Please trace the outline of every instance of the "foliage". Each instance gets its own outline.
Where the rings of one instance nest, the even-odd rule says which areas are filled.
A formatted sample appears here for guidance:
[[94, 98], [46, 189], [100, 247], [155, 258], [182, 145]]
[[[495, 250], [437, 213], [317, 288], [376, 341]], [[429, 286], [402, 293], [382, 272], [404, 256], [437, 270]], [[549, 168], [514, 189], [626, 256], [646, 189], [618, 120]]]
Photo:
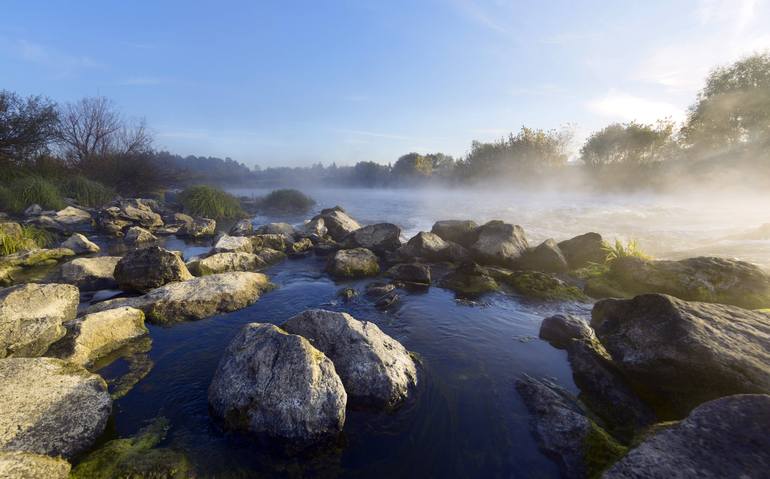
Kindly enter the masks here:
[[605, 261], [605, 264], [609, 265], [618, 259], [628, 257], [634, 257], [644, 259], [650, 259], [650, 256], [643, 252], [636, 240], [630, 240], [624, 245], [620, 240], [616, 239], [614, 245], [606, 242], [604, 242], [602, 248], [607, 254]]
[[157, 197], [164, 188], [174, 183], [176, 171], [161, 164], [152, 153], [117, 153], [96, 157], [90, 157], [82, 161], [79, 169], [88, 177], [113, 188], [119, 193], [128, 196]]
[[19, 232], [14, 232], [9, 229], [0, 228], [0, 256], [12, 254], [19, 251], [46, 247], [52, 243], [53, 239], [50, 233], [44, 230], [29, 226], [21, 226]]
[[220, 189], [214, 187], [203, 185], [199, 185], [190, 187], [181, 192], [178, 198], [186, 213], [196, 216], [217, 219], [232, 219], [244, 216], [244, 212], [241, 207], [238, 199]]
[[672, 137], [674, 124], [669, 121], [662, 121], [655, 125], [632, 122], [623, 124], [617, 123], [608, 126], [602, 130], [591, 135], [581, 149], [581, 159], [586, 166], [593, 168], [616, 164], [629, 165], [641, 165], [661, 161], [671, 156], [675, 144]]
[[55, 105], [51, 100], [40, 96], [32, 96], [23, 98], [16, 94], [2, 89], [0, 93], [0, 159], [5, 159], [17, 164], [23, 164], [36, 155], [47, 150], [49, 143], [55, 138], [58, 116]]
[[96, 207], [101, 206], [109, 202], [115, 195], [113, 191], [100, 183], [80, 175], [76, 175], [65, 179], [60, 183], [60, 188], [63, 195], [76, 200], [78, 204], [88, 207]]
[[22, 212], [28, 207], [33, 204], [39, 204], [43, 209], [56, 210], [63, 208], [65, 205], [60, 192], [53, 182], [38, 176], [26, 176], [12, 182], [0, 192], [0, 208], [11, 212], [18, 213]]
[[264, 213], [277, 214], [301, 214], [306, 212], [316, 204], [315, 200], [295, 189], [279, 189], [271, 192], [259, 201], [258, 209]]

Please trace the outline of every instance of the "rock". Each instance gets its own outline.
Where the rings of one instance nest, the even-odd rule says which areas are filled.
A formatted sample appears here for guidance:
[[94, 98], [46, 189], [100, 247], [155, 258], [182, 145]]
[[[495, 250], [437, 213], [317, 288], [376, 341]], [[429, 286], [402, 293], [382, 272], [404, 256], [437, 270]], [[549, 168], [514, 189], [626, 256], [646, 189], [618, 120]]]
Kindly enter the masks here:
[[311, 251], [314, 246], [312, 242], [309, 238], [303, 238], [299, 240], [292, 243], [288, 248], [289, 253], [295, 256], [299, 255], [303, 255]]
[[593, 341], [596, 338], [593, 330], [586, 321], [574, 316], [570, 315], [557, 314], [546, 318], [542, 321], [539, 333], [540, 339], [546, 340], [553, 346], [560, 349], [565, 349], [573, 339]]
[[377, 256], [366, 248], [355, 248], [353, 249], [337, 251], [327, 264], [326, 270], [333, 276], [340, 278], [352, 278], [372, 276], [378, 275], [380, 271]]
[[370, 297], [379, 298], [385, 295], [390, 293], [396, 289], [395, 285], [391, 283], [376, 282], [372, 282], [367, 285], [366, 290], [366, 295]]
[[115, 478], [136, 478], [181, 479], [195, 477], [190, 464], [185, 455], [170, 448], [160, 448], [154, 447], [164, 440], [169, 426], [168, 421], [164, 418], [159, 418], [139, 431], [134, 437], [111, 440], [95, 451], [88, 454], [73, 470], [73, 477], [78, 478], [108, 479]]
[[332, 241], [318, 241], [315, 245], [314, 249], [314, 253], [318, 256], [328, 256], [334, 253], [340, 249], [340, 246], [336, 243]]
[[0, 361], [0, 404], [4, 405], [0, 411], [0, 449], [6, 451], [23, 451], [38, 454], [70, 458], [87, 449], [101, 434], [105, 427], [112, 408], [112, 402], [108, 393], [106, 384], [102, 378], [76, 365], [54, 358], [7, 358]]
[[287, 223], [267, 223], [269, 224], [262, 225], [255, 230], [255, 233], [260, 234], [267, 234], [282, 235], [288, 238], [293, 239], [297, 233], [297, 232], [293, 226]]
[[61, 267], [61, 277], [63, 282], [74, 285], [83, 290], [89, 291], [96, 290], [117, 288], [117, 283], [114, 277], [114, 270], [121, 257], [115, 256], [101, 256], [90, 258], [78, 258], [65, 263]]
[[175, 253], [156, 246], [152, 246], [130, 252], [117, 263], [114, 272], [115, 279], [121, 289], [145, 292], [172, 282], [185, 281], [193, 278], [182, 259]]
[[732, 306], [684, 301], [666, 295], [651, 294], [638, 296], [630, 300], [602, 300], [593, 307], [591, 325], [614, 361], [631, 381], [644, 390], [645, 396], [667, 417], [680, 418], [698, 404], [721, 396], [743, 393], [770, 393], [770, 322], [766, 315]]
[[147, 230], [141, 227], [134, 226], [129, 228], [125, 235], [124, 240], [127, 244], [135, 246], [145, 245], [158, 242], [156, 241], [159, 239]]
[[226, 235], [222, 235], [216, 242], [214, 246], [214, 252], [238, 252], [253, 253], [254, 249], [252, 245], [252, 240], [247, 237], [238, 237]]
[[263, 248], [255, 253], [259, 260], [263, 262], [264, 264], [269, 265], [275, 264], [285, 259], [287, 255], [283, 252], [268, 248]]
[[756, 478], [767, 477], [770, 466], [770, 452], [767, 427], [770, 422], [770, 395], [736, 395], [718, 399], [704, 404], [693, 410], [687, 418], [677, 424], [659, 431], [646, 439], [608, 470], [602, 477], [606, 479], [655, 478], [681, 478], [696, 477], [706, 479], [729, 478]]
[[386, 274], [393, 279], [410, 283], [423, 284], [430, 284], [431, 280], [431, 273], [430, 268], [428, 265], [417, 263], [403, 263], [401, 264], [396, 264], [388, 270]]
[[301, 229], [300, 234], [301, 234], [307, 237], [315, 237], [322, 238], [327, 236], [328, 232], [323, 218], [319, 216], [305, 222]]
[[419, 232], [406, 243], [398, 252], [401, 257], [406, 258], [421, 258], [427, 261], [432, 262], [450, 261], [449, 252], [448, 253], [449, 244], [434, 233], [424, 232]]
[[121, 200], [118, 202], [119, 216], [138, 226], [146, 228], [154, 228], [163, 226], [163, 222], [161, 216], [152, 209], [157, 208], [157, 203], [151, 200], [135, 198], [131, 199]]
[[251, 236], [254, 232], [254, 227], [253, 223], [251, 219], [242, 219], [232, 226], [229, 232], [229, 235], [234, 236]]
[[526, 375], [516, 381], [516, 388], [533, 418], [534, 434], [541, 449], [558, 464], [564, 477], [571, 478], [597, 477], [605, 467], [614, 462], [626, 452], [625, 448], [619, 444], [605, 431], [592, 420], [588, 416], [582, 405], [566, 390], [547, 380], [537, 380]]
[[100, 251], [100, 247], [83, 235], [79, 233], [74, 233], [66, 240], [60, 244], [60, 248], [66, 248], [71, 250], [76, 254], [98, 253]]
[[592, 263], [603, 264], [607, 255], [602, 237], [597, 233], [590, 232], [585, 234], [577, 236], [571, 239], [560, 242], [558, 246], [566, 259], [571, 270], [582, 268], [588, 266]]
[[76, 255], [73, 250], [66, 248], [57, 248], [47, 249], [37, 248], [10, 254], [11, 255], [0, 256], [0, 267], [32, 267], [38, 265], [52, 262], [54, 263], [64, 258]]
[[[335, 241], [341, 242], [347, 235], [360, 228], [362, 226], [347, 214], [341, 207], [337, 206], [336, 207], [322, 210], [320, 214], [311, 220], [311, 224], [315, 224], [309, 228], [319, 230], [320, 223], [316, 220], [323, 219], [323, 227], [327, 230], [327, 234]], [[304, 231], [308, 231], [307, 226]]]
[[264, 274], [247, 272], [232, 272], [204, 276], [186, 281], [168, 284], [139, 297], [113, 299], [92, 305], [87, 311], [89, 314], [119, 307], [132, 307], [142, 310], [149, 321], [158, 324], [168, 324], [179, 321], [204, 319], [219, 313], [235, 311], [256, 302], [262, 292], [270, 288], [268, 278]]
[[440, 286], [451, 290], [457, 293], [468, 295], [476, 295], [499, 290], [499, 283], [490, 275], [488, 270], [474, 263], [464, 263], [441, 279]]
[[740, 261], [721, 258], [703, 257], [693, 258], [677, 261], [659, 261], [630, 257], [624, 257], [613, 261], [608, 277], [613, 280], [625, 291], [632, 294], [651, 293], [669, 294], [685, 300], [730, 304], [750, 309], [757, 309], [770, 306], [770, 276], [755, 265]]
[[49, 346], [65, 335], [65, 329], [62, 323], [75, 318], [79, 299], [78, 289], [74, 286], [62, 284], [39, 284], [29, 283], [0, 289], [0, 358], [17, 357], [33, 357], [43, 355]]
[[478, 227], [478, 238], [469, 249], [479, 263], [511, 267], [515, 267], [518, 260], [528, 248], [528, 243], [524, 231], [520, 226], [509, 224], [495, 220]]
[[345, 302], [351, 302], [354, 298], [358, 296], [358, 291], [353, 288], [343, 288], [337, 291], [336, 296], [340, 298]]
[[24, 211], [24, 215], [28, 217], [31, 216], [38, 216], [42, 214], [43, 210], [41, 206], [37, 204], [32, 204]]
[[18, 451], [12, 452], [0, 452], [0, 477], [8, 479], [68, 479], [71, 467], [69, 463], [65, 460], [60, 458]]
[[230, 272], [247, 271], [254, 271], [267, 265], [259, 256], [251, 253], [237, 252], [227, 252], [225, 253], [216, 253], [201, 259], [194, 260], [187, 263], [188, 270], [196, 276], [200, 276]]
[[568, 266], [567, 261], [556, 243], [553, 239], [548, 239], [535, 248], [526, 250], [516, 262], [517, 269], [537, 271], [551, 273], [562, 273], [568, 271]]
[[253, 323], [246, 325], [230, 344], [221, 359], [209, 389], [208, 397], [211, 413], [222, 421], [227, 429], [253, 433], [301, 442], [317, 440], [341, 432], [344, 423], [347, 394], [331, 360], [300, 336], [287, 333], [274, 325]]
[[434, 223], [431, 232], [437, 235], [444, 240], [456, 243], [466, 248], [470, 248], [477, 240], [478, 236], [477, 234], [478, 224], [470, 220], [445, 220]]
[[387, 309], [397, 304], [400, 300], [400, 296], [395, 292], [387, 293], [375, 301], [375, 307], [382, 309]]
[[21, 238], [23, 234], [23, 230], [20, 224], [16, 222], [4, 221], [0, 221], [0, 234], [10, 237], [15, 238]]
[[267, 248], [279, 251], [283, 251], [286, 249], [287, 241], [286, 235], [278, 234], [259, 234], [251, 237], [252, 250], [256, 251]]
[[378, 254], [382, 254], [389, 251], [394, 251], [401, 246], [401, 242], [400, 237], [401, 231], [399, 227], [393, 224], [387, 223], [380, 223], [362, 227], [349, 234], [342, 242], [345, 248], [355, 248], [360, 247], [368, 249]]
[[512, 287], [515, 291], [523, 296], [534, 299], [546, 301], [587, 301], [587, 297], [578, 288], [569, 285], [557, 278], [549, 274], [536, 271], [514, 271], [505, 280], [508, 285]]
[[214, 219], [206, 218], [194, 218], [192, 222], [187, 222], [180, 227], [177, 234], [178, 236], [194, 238], [198, 238], [214, 236], [216, 232], [216, 222]]
[[136, 338], [146, 335], [148, 331], [144, 324], [144, 315], [142, 311], [133, 308], [123, 307], [90, 314], [66, 324], [67, 332], [63, 338], [51, 347], [47, 355], [65, 360], [83, 366], [89, 366], [97, 359], [117, 349]]
[[408, 395], [411, 388], [417, 385], [417, 376], [416, 367], [409, 353], [399, 342], [382, 332], [376, 324], [365, 321], [359, 321], [346, 313], [328, 311], [311, 308], [289, 319], [282, 327], [285, 331], [305, 337], [317, 348], [331, 359], [351, 401], [379, 406], [392, 407], [404, 400]]

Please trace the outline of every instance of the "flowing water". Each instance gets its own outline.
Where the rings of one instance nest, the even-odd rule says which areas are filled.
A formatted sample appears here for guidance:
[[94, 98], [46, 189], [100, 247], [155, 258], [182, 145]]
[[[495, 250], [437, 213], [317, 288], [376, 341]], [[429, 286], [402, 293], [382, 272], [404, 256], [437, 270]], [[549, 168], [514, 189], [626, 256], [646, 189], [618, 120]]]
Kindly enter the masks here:
[[[453, 293], [435, 286], [424, 292], [400, 292], [400, 304], [382, 312], [363, 296], [345, 304], [339, 302], [335, 292], [346, 286], [362, 289], [368, 281], [334, 282], [322, 272], [324, 259], [313, 256], [288, 260], [265, 271], [278, 287], [249, 308], [203, 320], [164, 327], [151, 326], [153, 370], [126, 395], [116, 402], [108, 437], [130, 436], [158, 415], [167, 417], [172, 424], [164, 445], [186, 452], [200, 477], [558, 477], [556, 466], [539, 452], [529, 429], [529, 417], [513, 386], [520, 374], [550, 377], [568, 389], [575, 391], [565, 353], [536, 338], [542, 317], [561, 311], [588, 316], [591, 305], [535, 302], [504, 293], [487, 294], [476, 301], [457, 300]], [[345, 311], [362, 320], [372, 321], [420, 357], [420, 383], [413, 398], [393, 413], [349, 410], [342, 437], [335, 443], [309, 452], [287, 451], [219, 430], [208, 415], [207, 390], [222, 352], [243, 325], [250, 322], [280, 323], [302, 310], [316, 307]], [[768, 239], [725, 239], [751, 231], [770, 219], [743, 211], [729, 216], [713, 208], [706, 214], [687, 203], [673, 204], [657, 197], [590, 197], [545, 195], [535, 196], [449, 191], [418, 192], [367, 190], [310, 190], [320, 208], [340, 204], [362, 223], [392, 222], [401, 226], [407, 237], [441, 219], [502, 219], [523, 225], [533, 242], [553, 236], [558, 240], [594, 229], [607, 237], [636, 238], [655, 255], [674, 257], [692, 250], [739, 257], [770, 265]], [[206, 245], [191, 245], [171, 237], [165, 246], [183, 250], [188, 257], [206, 250]], [[101, 372], [109, 379], [124, 373], [127, 365], [119, 360]], [[279, 220], [299, 223], [302, 218], [255, 218], [256, 223]], [[260, 190], [236, 193], [261, 194]]]

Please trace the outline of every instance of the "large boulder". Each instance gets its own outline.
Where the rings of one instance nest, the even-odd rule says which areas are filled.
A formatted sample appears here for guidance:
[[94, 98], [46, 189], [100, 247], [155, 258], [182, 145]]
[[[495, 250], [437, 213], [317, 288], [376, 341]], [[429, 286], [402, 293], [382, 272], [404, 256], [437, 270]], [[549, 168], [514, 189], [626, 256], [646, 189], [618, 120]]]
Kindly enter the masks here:
[[325, 209], [317, 216], [312, 219], [309, 227], [305, 227], [306, 231], [315, 229], [318, 230], [321, 224], [318, 220], [323, 220], [322, 226], [330, 237], [335, 241], [341, 241], [349, 234], [362, 227], [359, 223], [347, 214], [343, 208], [336, 206], [333, 208]]
[[159, 239], [146, 229], [138, 226], [131, 226], [125, 234], [124, 240], [126, 244], [134, 246], [141, 246], [156, 243]]
[[436, 234], [428, 232], [420, 232], [413, 237], [403, 246], [397, 250], [397, 259], [404, 261], [417, 258], [425, 260], [429, 262], [440, 262], [445, 261], [461, 263], [469, 259], [470, 255], [466, 249], [458, 244], [451, 242], [445, 241]]
[[650, 436], [609, 469], [602, 477], [606, 479], [678, 478], [696, 477], [706, 479], [737, 478], [767, 478], [770, 471], [770, 452], [767, 426], [770, 422], [770, 395], [736, 395], [718, 399], [704, 404], [693, 410], [687, 418], [675, 425], [663, 429]]
[[60, 358], [82, 366], [89, 366], [97, 359], [119, 348], [129, 342], [148, 333], [144, 323], [145, 316], [141, 310], [127, 307], [122, 307], [91, 314], [66, 323], [67, 333], [62, 339], [52, 346], [46, 355]]
[[431, 232], [437, 235], [446, 241], [450, 241], [461, 245], [467, 248], [471, 247], [477, 240], [477, 234], [478, 224], [470, 220], [445, 220], [437, 221], [432, 227]]
[[548, 239], [536, 247], [527, 250], [516, 262], [516, 268], [524, 270], [530, 270], [551, 273], [562, 273], [568, 271], [568, 266], [567, 261], [556, 242], [552, 239]]
[[364, 321], [359, 321], [346, 313], [321, 310], [306, 310], [290, 319], [281, 326], [287, 332], [303, 336], [331, 359], [351, 401], [379, 406], [392, 407], [404, 400], [413, 386], [417, 383], [416, 366], [409, 353], [399, 342], [382, 332], [376, 324]]
[[252, 240], [247, 237], [237, 236], [221, 235], [214, 245], [214, 252], [238, 252], [253, 253], [254, 249], [252, 245]]
[[676, 261], [658, 261], [632, 257], [624, 257], [613, 261], [608, 277], [619, 285], [621, 289], [631, 294], [652, 293], [668, 294], [686, 300], [730, 304], [750, 309], [770, 307], [770, 275], [755, 265], [746, 262], [728, 259], [711, 257], [699, 257]]
[[33, 357], [43, 355], [49, 346], [65, 335], [64, 322], [75, 318], [79, 301], [79, 293], [77, 288], [71, 285], [59, 284], [39, 284], [29, 283], [0, 290], [0, 358], [15, 357]]
[[41, 478], [50, 479], [68, 479], [71, 468], [70, 463], [61, 458], [19, 451], [14, 451], [10, 452], [0, 452], [0, 477], [8, 479], [37, 479]]
[[135, 250], [129, 253], [118, 262], [114, 271], [115, 279], [121, 289], [145, 292], [172, 282], [186, 281], [193, 278], [182, 259], [175, 253], [156, 246], [152, 246]]
[[74, 285], [83, 290], [90, 290], [109, 289], [117, 287], [117, 283], [114, 276], [114, 270], [121, 258], [117, 256], [101, 256], [90, 258], [77, 258], [61, 265], [61, 278], [63, 282]]
[[557, 314], [546, 318], [542, 321], [539, 333], [540, 338], [547, 341], [553, 346], [557, 348], [564, 349], [570, 344], [573, 339], [586, 340], [590, 341], [595, 339], [594, 331], [586, 321], [582, 319], [571, 315]]
[[79, 233], [74, 233], [66, 240], [60, 244], [60, 248], [67, 248], [71, 250], [76, 254], [98, 253], [100, 251], [100, 247], [83, 235]]
[[200, 276], [230, 272], [245, 271], [254, 271], [266, 264], [260, 257], [251, 253], [235, 252], [224, 252], [211, 255], [204, 258], [193, 260], [187, 263], [188, 270], [196, 276]]
[[378, 254], [382, 254], [386, 252], [398, 249], [401, 245], [400, 235], [401, 231], [399, 227], [390, 223], [379, 223], [360, 228], [349, 234], [343, 241], [344, 248], [355, 248], [359, 247], [366, 248]]
[[100, 376], [90, 373], [81, 367], [55, 358], [7, 358], [0, 361], [0, 451], [24, 451], [38, 454], [70, 458], [87, 449], [103, 432], [112, 408], [112, 401], [107, 391], [107, 385]]
[[171, 283], [153, 290], [142, 296], [130, 298], [117, 298], [92, 305], [87, 312], [92, 313], [120, 307], [132, 307], [142, 310], [149, 321], [158, 324], [167, 324], [180, 321], [204, 319], [219, 313], [235, 311], [256, 302], [262, 292], [270, 288], [269, 280], [264, 274], [247, 272], [232, 272], [204, 276], [183, 282]]
[[603, 264], [607, 255], [601, 234], [590, 232], [558, 243], [558, 246], [566, 259], [570, 269], [578, 269], [588, 266], [592, 263]]
[[655, 405], [665, 414], [680, 418], [699, 403], [722, 396], [743, 393], [770, 393], [770, 322], [766, 314], [731, 306], [697, 302], [686, 302], [667, 295], [651, 294], [638, 296], [630, 300], [602, 300], [593, 307], [591, 325], [614, 361], [632, 381], [640, 387]]
[[480, 263], [511, 267], [515, 267], [517, 261], [527, 250], [529, 246], [523, 229], [519, 226], [506, 223], [495, 219], [479, 227], [477, 231], [478, 237], [476, 241], [470, 248], [471, 252]]
[[332, 276], [340, 278], [354, 278], [372, 276], [379, 274], [380, 270], [377, 256], [369, 250], [364, 248], [353, 248], [355, 249], [341, 250], [336, 252], [330, 259], [327, 264], [327, 270]]
[[339, 433], [344, 425], [347, 394], [331, 360], [300, 336], [287, 333], [274, 325], [253, 323], [246, 325], [232, 341], [221, 359], [209, 389], [208, 397], [211, 413], [222, 421], [227, 429], [247, 432], [296, 441], [311, 441]]

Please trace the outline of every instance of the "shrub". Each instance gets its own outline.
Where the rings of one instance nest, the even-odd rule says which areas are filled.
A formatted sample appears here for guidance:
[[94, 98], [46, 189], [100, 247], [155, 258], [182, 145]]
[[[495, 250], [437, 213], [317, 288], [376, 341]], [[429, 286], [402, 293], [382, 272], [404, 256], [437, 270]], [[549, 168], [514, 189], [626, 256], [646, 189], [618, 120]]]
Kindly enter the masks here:
[[261, 212], [273, 214], [301, 214], [306, 212], [316, 204], [315, 200], [295, 189], [281, 189], [273, 191], [259, 201], [258, 207]]
[[179, 201], [183, 207], [186, 213], [193, 215], [216, 219], [232, 219], [245, 216], [238, 199], [220, 189], [209, 186], [200, 185], [190, 187], [181, 192], [179, 196]]
[[7, 203], [2, 206], [12, 212], [20, 213], [32, 204], [38, 204], [44, 209], [48, 209], [57, 210], [63, 208], [65, 205], [60, 192], [56, 186], [48, 180], [37, 176], [30, 176], [13, 181], [7, 188], [9, 190], [0, 196], [4, 203]]
[[26, 226], [22, 226], [19, 232], [14, 232], [9, 229], [0, 229], [0, 256], [12, 254], [22, 250], [26, 250], [45, 247], [51, 244], [53, 240], [52, 235], [44, 230], [33, 227]]
[[618, 259], [626, 257], [635, 257], [649, 260], [650, 256], [643, 252], [639, 246], [636, 240], [630, 240], [625, 246], [621, 241], [616, 239], [614, 245], [604, 242], [602, 249], [607, 253], [605, 264], [610, 264]]
[[114, 192], [109, 188], [98, 182], [79, 175], [64, 180], [61, 184], [61, 191], [67, 197], [75, 199], [80, 205], [90, 207], [96, 207], [101, 206], [109, 202], [114, 196]]

